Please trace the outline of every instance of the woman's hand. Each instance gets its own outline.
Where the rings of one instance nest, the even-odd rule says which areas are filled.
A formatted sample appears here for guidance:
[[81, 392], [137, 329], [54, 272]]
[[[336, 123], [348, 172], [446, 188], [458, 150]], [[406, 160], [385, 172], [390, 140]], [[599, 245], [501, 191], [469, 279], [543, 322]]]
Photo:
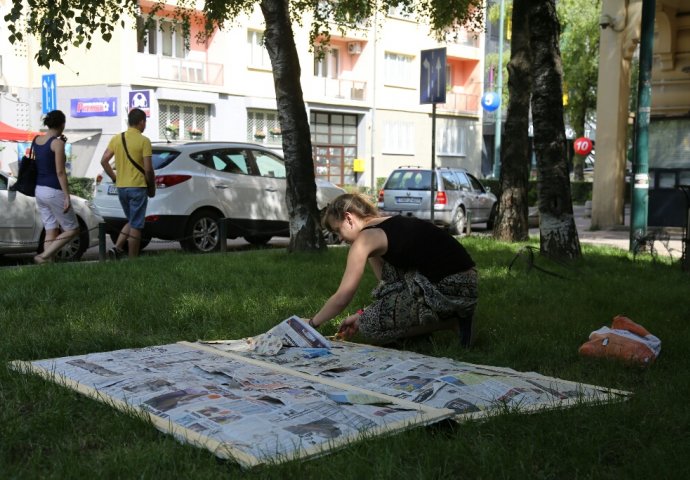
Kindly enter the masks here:
[[69, 195], [66, 195], [64, 200], [63, 209], [63, 213], [67, 213], [70, 210], [71, 206], [71, 200]]
[[341, 324], [338, 331], [336, 337], [348, 339], [356, 334], [359, 328], [360, 314], [353, 314], [344, 319]]

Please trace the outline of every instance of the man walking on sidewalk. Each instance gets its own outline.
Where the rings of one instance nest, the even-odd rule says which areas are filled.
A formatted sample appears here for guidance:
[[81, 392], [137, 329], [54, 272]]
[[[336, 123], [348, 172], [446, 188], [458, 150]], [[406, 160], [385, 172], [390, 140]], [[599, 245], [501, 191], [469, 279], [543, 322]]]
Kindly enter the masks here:
[[[114, 247], [109, 250], [108, 255], [111, 259], [120, 259], [124, 254], [124, 246], [127, 241], [129, 258], [137, 257], [140, 249], [141, 235], [144, 225], [148, 197], [155, 194], [155, 179], [152, 164], [152, 149], [150, 140], [142, 134], [146, 127], [146, 115], [141, 109], [135, 108], [128, 113], [128, 123], [129, 127], [127, 131], [113, 137], [102, 157], [101, 164], [103, 168], [116, 185], [119, 199], [128, 222], [122, 229]], [[110, 160], [115, 156], [115, 170], [111, 167]]]

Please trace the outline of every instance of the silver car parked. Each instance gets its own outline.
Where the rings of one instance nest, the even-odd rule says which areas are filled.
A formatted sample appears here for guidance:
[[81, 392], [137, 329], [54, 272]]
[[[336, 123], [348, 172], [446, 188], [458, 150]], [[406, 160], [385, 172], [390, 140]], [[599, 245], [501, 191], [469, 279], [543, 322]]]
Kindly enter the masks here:
[[471, 223], [486, 223], [489, 229], [493, 228], [497, 206], [497, 198], [472, 175], [464, 169], [456, 168], [437, 168], [432, 174], [432, 170], [419, 167], [401, 167], [391, 173], [379, 194], [378, 207], [383, 215], [394, 215], [398, 214], [418, 217], [427, 220], [431, 219], [431, 184], [435, 184], [434, 223], [447, 228], [455, 235], [464, 232], [469, 217]]
[[[19, 192], [12, 191], [8, 188], [16, 182], [16, 178], [0, 173], [0, 255], [19, 253], [39, 253], [43, 251], [45, 232], [35, 198], [27, 196]], [[74, 261], [79, 259], [88, 248], [98, 244], [98, 226], [103, 219], [93, 211], [91, 203], [72, 194], [71, 198], [72, 206], [76, 214], [80, 229], [80, 234], [60, 250], [57, 255], [57, 260], [68, 261]]]

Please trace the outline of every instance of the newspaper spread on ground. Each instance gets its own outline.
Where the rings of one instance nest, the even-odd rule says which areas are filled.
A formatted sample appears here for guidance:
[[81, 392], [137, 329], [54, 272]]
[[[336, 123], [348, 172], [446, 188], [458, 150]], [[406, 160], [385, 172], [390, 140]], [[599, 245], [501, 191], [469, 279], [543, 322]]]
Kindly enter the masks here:
[[341, 341], [330, 342], [299, 317], [293, 316], [263, 335], [246, 339], [189, 342], [26, 362], [11, 362], [12, 367], [24, 373], [32, 372], [126, 411], [134, 411], [146, 414], [157, 428], [183, 441], [206, 448], [219, 457], [232, 459], [246, 467], [320, 455], [359, 439], [430, 423], [451, 417], [458, 421], [510, 411], [530, 412], [579, 404], [607, 402], [626, 398], [631, 393], [505, 368], [472, 364], [451, 359], [431, 357], [416, 353]]
[[[297, 371], [317, 377], [332, 379], [345, 384], [362, 387], [375, 392], [436, 408], [447, 408], [454, 411], [456, 420], [485, 416], [508, 409], [526, 411], [563, 407], [583, 403], [610, 401], [627, 398], [628, 392], [573, 382], [545, 376], [532, 372], [520, 372], [507, 368], [471, 364], [447, 358], [437, 358], [411, 352], [339, 341], [333, 341], [331, 349], [304, 349], [286, 348], [274, 357], [260, 357], [249, 352], [237, 353], [242, 356], [272, 363], [286, 371]], [[221, 343], [208, 346], [218, 349], [225, 350]]]
[[275, 369], [272, 365], [242, 358], [228, 358], [229, 354], [193, 344], [174, 344], [91, 354], [28, 362], [12, 362], [12, 367], [23, 372], [32, 372], [126, 411], [145, 413], [159, 430], [175, 435], [179, 439], [208, 449], [221, 458], [229, 458], [246, 467], [320, 455], [362, 438], [396, 431], [448, 418], [454, 412], [444, 409], [428, 408], [405, 400], [301, 373]]

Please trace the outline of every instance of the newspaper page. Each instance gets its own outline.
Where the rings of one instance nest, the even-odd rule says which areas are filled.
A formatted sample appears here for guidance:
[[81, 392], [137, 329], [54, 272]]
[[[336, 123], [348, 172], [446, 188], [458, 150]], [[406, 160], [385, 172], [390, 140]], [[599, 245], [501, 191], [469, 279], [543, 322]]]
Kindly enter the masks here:
[[267, 333], [281, 339], [284, 346], [295, 347], [324, 348], [331, 348], [330, 342], [300, 317], [293, 315], [268, 331]]
[[447, 418], [452, 412], [445, 410], [421, 408], [412, 403], [330, 381], [325, 383], [317, 378], [273, 369], [270, 364], [259, 365], [189, 345], [173, 344], [145, 348], [131, 349], [29, 362], [13, 362], [13, 368], [34, 372], [124, 410], [133, 409], [147, 413], [156, 427], [182, 440], [207, 448], [219, 456], [233, 459], [245, 467], [319, 455], [361, 438], [398, 430]]
[[[436, 408], [448, 408], [455, 412], [457, 420], [486, 415], [494, 411], [505, 411], [506, 407], [514, 410], [525, 411], [555, 408], [581, 403], [608, 401], [624, 399], [629, 393], [544, 376], [531, 372], [520, 372], [507, 368], [476, 365], [446, 358], [431, 357], [407, 351], [401, 351], [372, 346], [335, 341], [330, 349], [316, 356], [310, 349], [290, 348], [282, 349], [278, 356], [260, 358], [289, 371], [297, 371], [318, 377], [333, 379], [348, 385], [364, 387], [375, 392]], [[256, 358], [260, 357], [247, 352], [240, 355]]]
[[212, 345], [219, 350], [231, 352], [250, 352], [263, 356], [276, 355], [284, 347], [296, 347], [311, 348], [313, 355], [324, 355], [331, 346], [330, 342], [306, 322], [297, 316], [291, 316], [267, 332], [256, 336], [238, 340], [223, 340], [199, 341], [199, 343]]

